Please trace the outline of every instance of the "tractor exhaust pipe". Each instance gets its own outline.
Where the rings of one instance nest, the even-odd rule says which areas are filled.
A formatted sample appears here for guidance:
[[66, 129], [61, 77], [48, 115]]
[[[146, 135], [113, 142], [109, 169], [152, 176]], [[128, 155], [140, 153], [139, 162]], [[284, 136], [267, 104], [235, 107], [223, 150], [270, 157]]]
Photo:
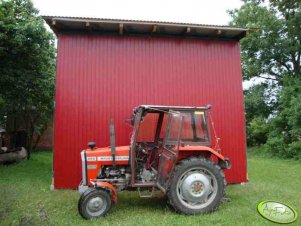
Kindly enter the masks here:
[[115, 156], [116, 158], [116, 152], [115, 137], [115, 130], [113, 120], [111, 116], [110, 121], [110, 144], [111, 148], [112, 160], [112, 164], [114, 168], [116, 165]]

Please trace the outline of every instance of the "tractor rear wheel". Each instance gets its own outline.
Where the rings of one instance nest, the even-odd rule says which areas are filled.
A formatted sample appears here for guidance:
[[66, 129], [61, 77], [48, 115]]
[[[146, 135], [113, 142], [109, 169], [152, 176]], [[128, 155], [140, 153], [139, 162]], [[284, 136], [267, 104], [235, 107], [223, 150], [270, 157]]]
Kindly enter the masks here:
[[86, 219], [91, 219], [103, 216], [107, 214], [111, 207], [111, 200], [110, 196], [107, 191], [102, 190], [98, 190], [94, 188], [93, 189], [89, 189], [82, 194], [79, 200], [78, 205], [78, 209], [81, 216]]
[[170, 203], [177, 212], [190, 215], [190, 214], [209, 213], [216, 209], [219, 205], [224, 195], [224, 190], [226, 185], [226, 181], [223, 173], [220, 167], [211, 160], [210, 159], [193, 157], [188, 159], [183, 160], [176, 166], [167, 194]]

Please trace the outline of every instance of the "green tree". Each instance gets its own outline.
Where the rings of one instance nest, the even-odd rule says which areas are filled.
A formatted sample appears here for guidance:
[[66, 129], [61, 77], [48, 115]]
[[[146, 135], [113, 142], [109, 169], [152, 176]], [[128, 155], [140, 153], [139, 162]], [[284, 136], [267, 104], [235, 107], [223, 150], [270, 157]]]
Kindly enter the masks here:
[[27, 148], [31, 149], [34, 143], [33, 138], [35, 134], [38, 138], [43, 133], [52, 114], [55, 78], [55, 57], [54, 38], [52, 34], [46, 31], [42, 18], [38, 16], [38, 12], [34, 7], [30, 0], [0, 0], [0, 72], [1, 76], [0, 81], [0, 117], [3, 123], [4, 116], [15, 121], [21, 121], [17, 126], [25, 128], [27, 135]]
[[261, 3], [263, 1], [257, 0], [244, 0], [245, 4], [240, 9], [236, 9], [229, 12], [233, 19], [230, 24], [236, 26], [241, 26], [250, 28], [250, 32], [245, 38], [241, 40], [242, 51], [243, 73], [244, 79], [249, 79], [255, 77], [260, 77], [278, 81], [279, 85], [282, 85], [282, 78], [291, 77], [296, 77], [300, 78], [301, 69], [300, 64], [301, 46], [301, 29], [300, 25], [301, 17], [301, 2], [298, 0], [271, 0], [269, 7]]
[[[257, 0], [245, 0], [243, 6], [239, 9], [233, 10], [229, 12], [233, 19], [231, 25], [251, 28], [249, 34], [241, 41], [242, 55], [243, 78], [246, 80], [256, 77], [260, 77], [265, 79], [264, 83], [269, 84], [273, 84], [274, 89], [270, 89], [270, 96], [276, 97], [278, 103], [271, 109], [267, 117], [266, 112], [267, 108], [261, 103], [266, 103], [266, 99], [260, 89], [255, 92], [257, 88], [252, 88], [245, 94], [247, 122], [248, 134], [254, 135], [258, 138], [262, 135], [264, 131], [269, 131], [266, 137], [267, 142], [265, 146], [268, 151], [279, 156], [292, 158], [293, 157], [301, 159], [301, 98], [300, 94], [301, 78], [301, 28], [300, 24], [301, 18], [301, 2], [298, 0], [270, 0], [269, 2]], [[257, 101], [250, 102], [250, 95], [254, 97]], [[268, 130], [265, 125], [268, 119], [269, 123]]]
[[265, 83], [260, 83], [262, 84], [255, 85], [244, 91], [244, 95], [245, 99], [244, 100], [245, 104], [246, 116], [246, 121], [250, 122], [254, 117], [257, 117], [268, 118], [271, 113], [273, 110], [275, 105], [275, 101], [273, 99], [270, 94], [270, 89], [269, 85]]
[[275, 99], [271, 96], [269, 91], [271, 88], [267, 83], [263, 83], [261, 84], [255, 85], [244, 91], [244, 99], [246, 115], [247, 138], [247, 142], [248, 146], [251, 146], [263, 144], [266, 142], [269, 130], [269, 125], [268, 118], [274, 110], [276, 105]]
[[294, 78], [290, 78], [283, 82], [283, 87], [279, 95], [279, 104], [278, 113], [271, 121], [271, 126], [266, 145], [265, 146], [268, 151], [282, 157], [287, 158], [292, 158], [301, 159], [301, 79]]

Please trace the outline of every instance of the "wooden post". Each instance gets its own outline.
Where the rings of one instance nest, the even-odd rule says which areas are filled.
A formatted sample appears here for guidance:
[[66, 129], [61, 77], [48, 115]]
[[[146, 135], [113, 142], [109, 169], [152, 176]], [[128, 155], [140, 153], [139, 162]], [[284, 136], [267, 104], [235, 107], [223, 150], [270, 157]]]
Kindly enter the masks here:
[[119, 24], [119, 34], [123, 34], [124, 25], [123, 24]]
[[157, 31], [157, 25], [153, 25], [152, 29], [152, 33], [156, 33]]

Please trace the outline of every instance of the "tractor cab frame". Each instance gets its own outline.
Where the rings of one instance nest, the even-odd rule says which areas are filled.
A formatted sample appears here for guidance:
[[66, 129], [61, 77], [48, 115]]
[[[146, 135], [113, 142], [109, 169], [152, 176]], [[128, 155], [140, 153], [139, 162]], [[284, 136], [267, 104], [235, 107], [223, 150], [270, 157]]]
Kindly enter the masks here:
[[132, 174], [131, 181], [131, 187], [157, 187], [165, 193], [170, 178], [170, 174], [173, 170], [177, 161], [183, 157], [184, 153], [179, 154], [179, 149], [183, 152], [188, 150], [185, 147], [191, 148], [192, 146], [203, 147], [203, 154], [208, 156], [208, 148], [211, 144], [211, 138], [208, 123], [208, 111], [211, 107], [210, 105], [203, 107], [157, 106], [153, 105], [141, 105], [135, 109], [132, 118], [133, 131], [130, 148], [131, 162], [130, 161], [132, 173], [134, 172], [136, 167], [136, 159], [139, 154], [138, 152], [144, 149], [155, 149], [159, 150], [160, 156], [156, 169], [158, 173], [157, 181], [152, 183], [146, 183], [137, 180], [136, 174]]

